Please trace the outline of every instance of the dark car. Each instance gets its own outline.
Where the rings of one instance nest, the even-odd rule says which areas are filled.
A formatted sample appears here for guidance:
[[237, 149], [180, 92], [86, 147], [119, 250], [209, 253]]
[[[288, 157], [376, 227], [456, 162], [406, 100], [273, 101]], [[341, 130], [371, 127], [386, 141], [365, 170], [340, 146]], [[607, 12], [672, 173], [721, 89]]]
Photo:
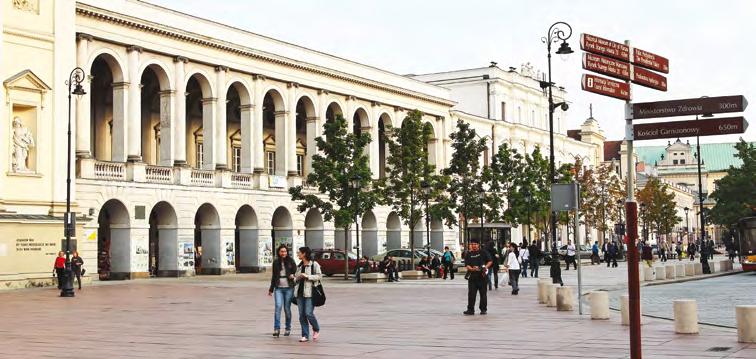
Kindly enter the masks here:
[[[335, 274], [343, 274], [345, 265], [344, 260], [345, 255], [343, 250], [333, 249], [317, 249], [313, 251], [313, 259], [319, 264], [324, 275], [328, 276], [332, 276]], [[347, 255], [348, 256], [349, 274], [354, 273], [355, 267], [357, 264], [357, 255], [349, 251]], [[368, 272], [375, 271], [378, 264], [371, 260], [367, 260]], [[364, 259], [360, 261], [361, 265], [365, 265]]]

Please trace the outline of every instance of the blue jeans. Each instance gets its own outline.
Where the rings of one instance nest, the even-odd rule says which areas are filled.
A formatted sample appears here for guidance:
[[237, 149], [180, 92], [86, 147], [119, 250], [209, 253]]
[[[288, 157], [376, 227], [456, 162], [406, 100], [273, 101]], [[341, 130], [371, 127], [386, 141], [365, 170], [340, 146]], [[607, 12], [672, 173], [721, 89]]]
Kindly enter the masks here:
[[282, 306], [285, 313], [285, 330], [291, 330], [291, 301], [294, 293], [294, 289], [289, 287], [284, 288], [274, 288], [274, 295], [275, 308], [274, 317], [274, 330], [280, 330], [280, 317]]
[[522, 261], [522, 265], [521, 276], [523, 277], [527, 277], [527, 275], [529, 260], [527, 259]]
[[318, 332], [320, 331], [320, 327], [314, 314], [314, 307], [313, 303], [312, 298], [297, 297], [297, 299], [299, 318], [302, 333], [302, 337], [309, 338], [309, 325], [313, 325], [312, 326], [313, 331]]
[[534, 259], [530, 266], [530, 273], [531, 277], [538, 277], [538, 272], [539, 266], [538, 259]]

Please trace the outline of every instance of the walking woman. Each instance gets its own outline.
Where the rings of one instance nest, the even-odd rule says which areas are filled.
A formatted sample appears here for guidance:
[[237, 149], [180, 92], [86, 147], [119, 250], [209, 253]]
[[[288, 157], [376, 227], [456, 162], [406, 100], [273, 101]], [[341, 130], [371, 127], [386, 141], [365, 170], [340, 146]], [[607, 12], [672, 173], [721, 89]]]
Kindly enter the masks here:
[[509, 280], [512, 286], [512, 295], [518, 295], [519, 289], [518, 284], [521, 266], [519, 261], [517, 245], [510, 241], [509, 246], [510, 249], [506, 260], [505, 265], [508, 271]]
[[321, 269], [318, 263], [311, 260], [311, 249], [308, 247], [300, 247], [298, 253], [298, 257], [301, 261], [296, 271], [295, 279], [297, 283], [296, 294], [300, 325], [301, 325], [302, 336], [299, 341], [306, 342], [309, 340], [309, 326], [312, 325], [313, 334], [311, 340], [316, 341], [319, 336], [320, 328], [314, 313], [314, 305], [312, 299], [313, 286], [321, 279], [322, 274]]
[[81, 277], [84, 273], [82, 267], [84, 263], [83, 259], [79, 255], [78, 251], [74, 251], [73, 255], [71, 259], [71, 263], [72, 271], [77, 281], [78, 285], [78, 290], [81, 290], [82, 286], [81, 285]]
[[281, 309], [283, 308], [285, 315], [285, 329], [284, 336], [289, 336], [291, 332], [291, 304], [294, 292], [296, 264], [289, 254], [289, 251], [286, 245], [279, 245], [277, 252], [277, 257], [272, 266], [272, 271], [271, 282], [268, 295], [274, 295], [274, 328], [273, 337], [278, 338], [280, 335], [280, 321]]
[[63, 251], [59, 251], [58, 255], [55, 260], [53, 270], [53, 275], [57, 277], [57, 288], [62, 289], [63, 284], [62, 279], [65, 268], [65, 254]]

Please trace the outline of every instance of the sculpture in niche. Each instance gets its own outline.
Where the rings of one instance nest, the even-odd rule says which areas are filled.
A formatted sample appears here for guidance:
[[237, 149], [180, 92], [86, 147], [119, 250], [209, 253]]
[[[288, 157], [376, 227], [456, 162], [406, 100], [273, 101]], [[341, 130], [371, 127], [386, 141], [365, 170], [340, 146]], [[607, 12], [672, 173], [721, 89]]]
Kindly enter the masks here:
[[30, 172], [28, 165], [28, 160], [30, 149], [34, 147], [34, 141], [32, 133], [28, 128], [24, 127], [19, 117], [15, 117], [13, 121], [13, 150], [12, 167], [14, 172]]
[[35, 12], [39, 11], [38, 10], [38, 0], [13, 0], [13, 5], [16, 9], [24, 11]]

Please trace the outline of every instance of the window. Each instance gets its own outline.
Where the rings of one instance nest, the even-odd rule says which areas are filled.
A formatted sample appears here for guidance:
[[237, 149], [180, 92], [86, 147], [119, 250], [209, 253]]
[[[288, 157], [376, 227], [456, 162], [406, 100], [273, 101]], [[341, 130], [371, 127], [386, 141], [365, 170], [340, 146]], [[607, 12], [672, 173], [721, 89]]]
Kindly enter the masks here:
[[685, 162], [685, 159], [681, 159], [680, 162], [680, 164], [685, 164], [686, 160]]
[[344, 254], [340, 252], [334, 252], [333, 255], [333, 259], [338, 260], [344, 260]]
[[203, 158], [204, 150], [203, 143], [199, 141], [196, 145], [196, 151], [195, 155], [196, 159], [196, 168], [201, 169], [203, 166]]
[[673, 165], [677, 165], [678, 164], [678, 160], [676, 159], [674, 160], [673, 161]]
[[506, 121], [506, 102], [501, 102], [501, 119], [502, 121]]
[[297, 164], [297, 175], [301, 177], [302, 176], [304, 176], [304, 155], [299, 154], [296, 156]]
[[235, 172], [240, 172], [241, 160], [241, 147], [237, 146], [233, 146], [232, 149], [232, 170]]
[[276, 153], [272, 151], [266, 151], [266, 169], [268, 174], [270, 175], [274, 175], [276, 170], [275, 166], [276, 162]]

